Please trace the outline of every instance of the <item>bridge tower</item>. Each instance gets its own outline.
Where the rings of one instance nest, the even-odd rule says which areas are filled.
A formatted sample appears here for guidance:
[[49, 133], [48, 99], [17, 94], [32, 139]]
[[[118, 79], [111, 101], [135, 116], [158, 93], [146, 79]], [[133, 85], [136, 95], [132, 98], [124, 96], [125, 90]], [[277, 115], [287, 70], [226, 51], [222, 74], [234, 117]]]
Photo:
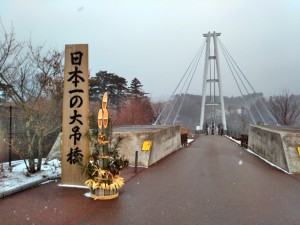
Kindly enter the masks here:
[[[216, 119], [216, 107], [220, 105], [221, 111], [221, 119], [224, 130], [227, 130], [227, 126], [226, 122], [224, 102], [222, 90], [222, 84], [220, 67], [218, 50], [217, 41], [217, 37], [221, 35], [221, 33], [215, 33], [217, 32], [210, 33], [211, 32], [202, 35], [206, 38], [206, 49], [204, 70], [203, 79], [202, 98], [200, 118], [200, 122], [199, 126], [200, 130], [204, 130], [204, 121], [205, 109], [207, 106], [210, 107], [210, 116], [211, 120], [210, 123], [215, 123]], [[207, 89], [208, 83], [210, 90], [210, 101], [206, 103], [206, 99]], [[213, 41], [211, 45], [211, 37]], [[210, 48], [212, 44], [213, 48]]]

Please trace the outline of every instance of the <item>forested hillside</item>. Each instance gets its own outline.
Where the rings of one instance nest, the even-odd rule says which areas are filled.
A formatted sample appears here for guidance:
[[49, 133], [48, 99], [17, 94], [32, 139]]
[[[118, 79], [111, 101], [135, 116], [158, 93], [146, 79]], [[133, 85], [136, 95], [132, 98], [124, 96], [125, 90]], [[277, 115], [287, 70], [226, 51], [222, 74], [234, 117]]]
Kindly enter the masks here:
[[[251, 100], [249, 97], [230, 97], [224, 96], [224, 100], [226, 115], [227, 126], [229, 130], [231, 130], [237, 133], [247, 133], [249, 124], [276, 124], [272, 118], [270, 106], [270, 99], [265, 99], [262, 93], [256, 93], [251, 96]], [[171, 102], [167, 106], [166, 112], [162, 116], [159, 122], [162, 124], [165, 122], [169, 124], [174, 122], [177, 112], [178, 115], [175, 123], [178, 123], [188, 128], [189, 130], [194, 131], [199, 124], [200, 118], [200, 111], [202, 99], [202, 96], [198, 95], [192, 95], [188, 94], [186, 95], [174, 96]], [[212, 108], [207, 106], [205, 113], [205, 120], [209, 125], [211, 122]], [[221, 114], [220, 107], [217, 106], [215, 110], [216, 116], [215, 124], [221, 124]], [[288, 98], [294, 97], [291, 99], [295, 100], [297, 107], [296, 112], [300, 112], [300, 96], [289, 95]], [[298, 116], [296, 120], [292, 122], [291, 126], [300, 126], [300, 116]], [[178, 114], [177, 110], [180, 105], [182, 105]], [[207, 97], [206, 102], [209, 102], [209, 97]], [[173, 108], [171, 113], [168, 112]], [[273, 96], [273, 98], [280, 96]]]

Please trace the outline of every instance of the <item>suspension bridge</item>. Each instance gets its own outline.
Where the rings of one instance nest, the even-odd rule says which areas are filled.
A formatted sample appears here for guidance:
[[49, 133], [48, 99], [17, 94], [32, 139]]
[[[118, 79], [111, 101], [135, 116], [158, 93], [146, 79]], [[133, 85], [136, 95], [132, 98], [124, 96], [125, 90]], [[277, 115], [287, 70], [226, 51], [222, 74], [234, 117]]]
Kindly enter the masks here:
[[[141, 160], [145, 160], [149, 168], [131, 176], [128, 180], [119, 198], [111, 201], [99, 202], [83, 197], [88, 190], [60, 187], [54, 182], [3, 199], [0, 206], [1, 220], [4, 224], [18, 224], [22, 223], [45, 224], [197, 224], [300, 224], [300, 218], [298, 210], [300, 206], [300, 195], [298, 190], [300, 183], [300, 129], [281, 128], [266, 106], [263, 99], [256, 95], [255, 90], [218, 37], [222, 34], [213, 32], [204, 34], [205, 40], [180, 80], [169, 100], [162, 110], [153, 126], [122, 128], [131, 134], [130, 138], [136, 144], [127, 149], [133, 154], [139, 139], [153, 137], [153, 146], [151, 150], [146, 152], [139, 150]], [[205, 123], [216, 124], [221, 124], [224, 130], [228, 130], [222, 84], [222, 79], [218, 46], [221, 50], [245, 104], [249, 123], [254, 124], [250, 128], [249, 145], [252, 154], [229, 139], [219, 135], [202, 135], [187, 147], [175, 150], [172, 154], [166, 151], [178, 144], [175, 140], [177, 132], [178, 122], [186, 95], [195, 76], [200, 59], [205, 49], [203, 76], [201, 109], [198, 121], [195, 125], [196, 131], [205, 132]], [[25, 207], [20, 203], [20, 199], [32, 202], [31, 207]], [[267, 164], [257, 156], [273, 164], [273, 167]], [[138, 128], [140, 133], [131, 136]], [[257, 125], [258, 121], [265, 125]], [[166, 152], [168, 156], [161, 154]]]
[[244, 103], [245, 114], [249, 123], [254, 124], [261, 123], [259, 124], [279, 125], [275, 118], [267, 107], [263, 96], [259, 96], [256, 91], [234, 59], [219, 38], [222, 33], [209, 33], [202, 35], [206, 38], [192, 60], [185, 72], [181, 77], [171, 96], [161, 111], [153, 125], [162, 124], [177, 124], [182, 111], [183, 104], [195, 77], [199, 75], [199, 63], [204, 54], [203, 82], [202, 85], [202, 97], [201, 106], [199, 105], [201, 109], [198, 122], [195, 126], [196, 131], [203, 132], [206, 128], [208, 123], [212, 129], [217, 124], [221, 124], [222, 127], [226, 132], [227, 128], [226, 114], [222, 81], [223, 79], [220, 66], [220, 58], [219, 47], [230, 71], [234, 81], [235, 86], [239, 91]]

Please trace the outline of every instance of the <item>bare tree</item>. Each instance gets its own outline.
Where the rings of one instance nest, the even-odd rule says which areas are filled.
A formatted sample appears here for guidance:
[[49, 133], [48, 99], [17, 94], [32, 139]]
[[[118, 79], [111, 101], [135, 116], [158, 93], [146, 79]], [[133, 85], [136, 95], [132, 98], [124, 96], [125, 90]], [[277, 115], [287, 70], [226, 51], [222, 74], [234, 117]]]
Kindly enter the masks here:
[[[151, 104], [153, 111], [155, 117], [158, 118], [158, 117], [161, 113], [163, 109], [165, 104], [167, 103], [163, 101], [159, 101], [157, 102], [151, 102]], [[160, 122], [161, 121], [158, 121], [158, 125]]]
[[[7, 89], [7, 95], [12, 102], [19, 108], [21, 109], [25, 127], [25, 133], [28, 153], [29, 163], [28, 171], [32, 173], [36, 171], [35, 167], [33, 146], [37, 143], [39, 143], [39, 161], [37, 170], [40, 170], [41, 154], [42, 149], [41, 144], [45, 136], [54, 123], [45, 118], [46, 115], [48, 119], [50, 112], [54, 113], [53, 108], [46, 107], [52, 105], [48, 102], [51, 92], [53, 95], [53, 89], [56, 84], [58, 78], [62, 71], [62, 54], [56, 51], [44, 51], [43, 46], [35, 48], [30, 43], [27, 45], [16, 41], [14, 30], [8, 33], [2, 25], [3, 34], [0, 40], [0, 44], [1, 48], [0, 53], [0, 83], [4, 84]], [[58, 109], [57, 105], [54, 109]]]
[[243, 106], [241, 108], [240, 120], [241, 128], [241, 132], [242, 134], [246, 134], [248, 133], [249, 123], [249, 116], [247, 112], [247, 108]]
[[297, 100], [295, 96], [291, 94], [286, 90], [284, 90], [281, 95], [275, 96], [270, 97], [269, 102], [270, 110], [273, 114], [277, 121], [282, 125], [293, 125], [297, 119], [300, 113], [300, 109], [297, 103]]
[[148, 125], [152, 123], [154, 118], [154, 114], [153, 110], [151, 106], [150, 99], [147, 97], [142, 97], [140, 98], [133, 98], [129, 99], [122, 105], [120, 110], [117, 114], [115, 118], [112, 118], [113, 122], [113, 124], [118, 125]]
[[0, 51], [0, 82], [2, 89], [6, 94], [7, 95], [10, 90], [10, 87], [11, 81], [15, 81], [13, 76], [4, 76], [4, 74], [7, 74], [12, 75], [19, 67], [23, 62], [24, 60], [20, 55], [24, 47], [24, 44], [19, 42], [15, 40], [15, 34], [13, 29], [12, 27], [10, 32], [7, 32], [2, 23], [1, 22], [1, 26]]

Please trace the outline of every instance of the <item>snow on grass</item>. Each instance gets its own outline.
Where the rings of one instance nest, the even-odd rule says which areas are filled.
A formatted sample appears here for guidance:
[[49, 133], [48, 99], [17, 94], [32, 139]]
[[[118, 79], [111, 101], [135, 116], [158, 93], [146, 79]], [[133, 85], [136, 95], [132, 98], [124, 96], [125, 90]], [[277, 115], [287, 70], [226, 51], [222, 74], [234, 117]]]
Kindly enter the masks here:
[[27, 170], [25, 164], [23, 160], [15, 161], [12, 162], [12, 170], [10, 173], [9, 168], [9, 164], [7, 163], [0, 163], [3, 167], [3, 171], [0, 172], [0, 193], [2, 193], [7, 192], [22, 186], [27, 185], [36, 181], [38, 181], [42, 179], [54, 178], [55, 177], [60, 177], [61, 173], [61, 162], [56, 159], [49, 161], [48, 161], [47, 165], [44, 164], [45, 160], [44, 158], [42, 164], [41, 169], [42, 170], [34, 174], [27, 175]]

